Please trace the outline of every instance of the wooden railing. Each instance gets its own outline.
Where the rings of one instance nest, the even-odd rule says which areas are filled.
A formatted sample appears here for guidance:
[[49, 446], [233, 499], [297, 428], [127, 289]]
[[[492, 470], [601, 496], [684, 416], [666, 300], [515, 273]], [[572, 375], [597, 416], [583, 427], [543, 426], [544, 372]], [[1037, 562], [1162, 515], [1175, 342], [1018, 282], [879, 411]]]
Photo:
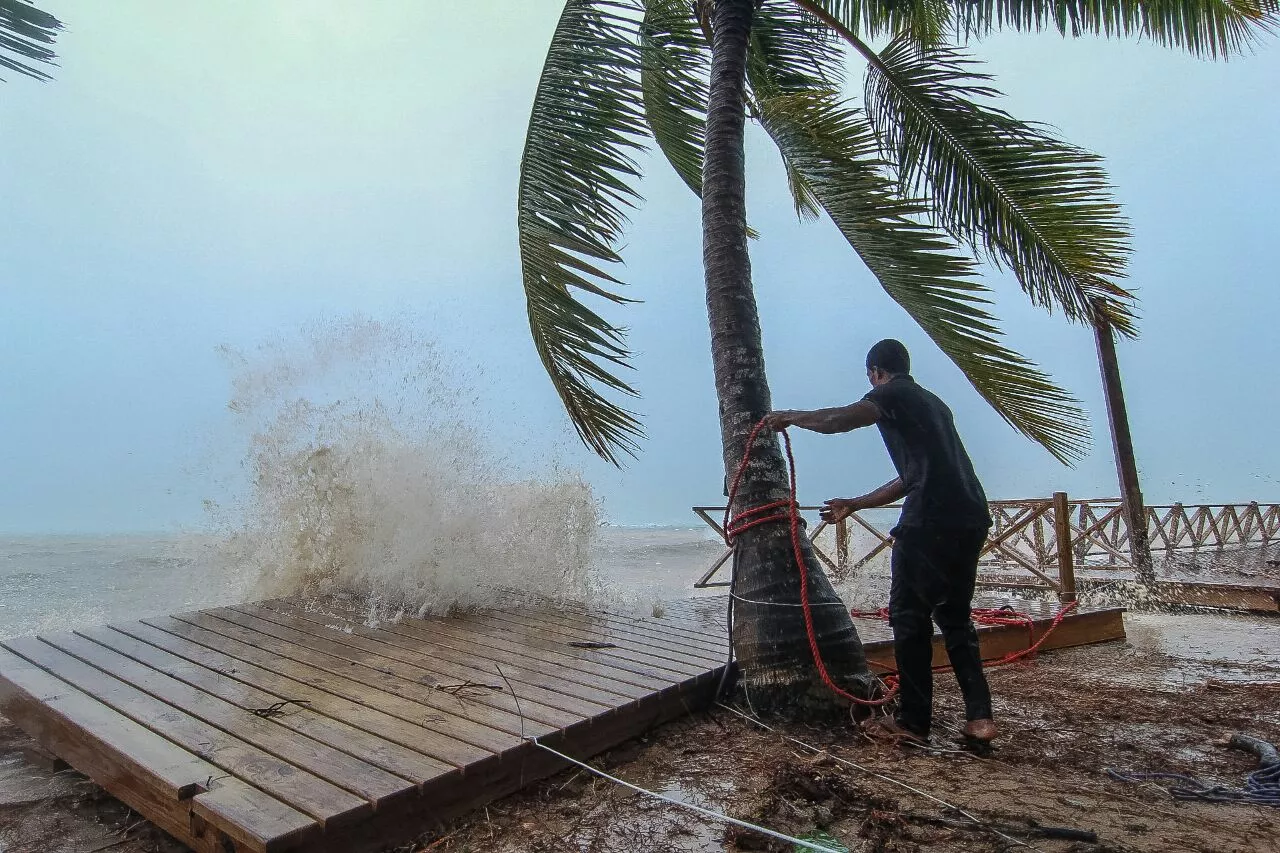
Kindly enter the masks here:
[[[1254, 502], [1247, 504], [1158, 505], [1146, 507], [1148, 542], [1154, 556], [1186, 552], [1240, 550], [1267, 547], [1273, 543], [1280, 544], [1280, 504], [1262, 504]], [[1074, 553], [1077, 560], [1091, 568], [1133, 569], [1129, 530], [1118, 498], [1071, 502]]]
[[[1065, 493], [1055, 493], [1052, 498], [990, 502], [993, 526], [981, 554], [979, 582], [991, 585], [1033, 587], [1056, 592], [1064, 601], [1076, 598], [1076, 569], [1092, 571], [1135, 571], [1125, 516], [1119, 498], [1069, 500]], [[1187, 552], [1263, 549], [1280, 542], [1280, 504], [1167, 505], [1147, 507], [1148, 536], [1153, 555]], [[899, 504], [853, 515], [835, 525], [820, 522], [808, 532], [816, 555], [835, 579], [844, 580], [892, 547], [890, 532]], [[728, 548], [694, 585], [698, 588], [728, 586], [728, 582], [712, 580], [733, 554]], [[693, 507], [693, 511], [721, 536], [724, 507]], [[829, 526], [834, 526], [834, 545], [829, 554], [821, 539]], [[816, 512], [819, 507], [802, 507], [801, 512]]]
[[1236, 546], [1251, 547], [1268, 544], [1280, 539], [1280, 504], [1261, 504], [1253, 502], [1248, 504], [1204, 505], [1187, 506], [1180, 503], [1169, 505], [1148, 507], [1148, 526], [1152, 549], [1179, 550]]

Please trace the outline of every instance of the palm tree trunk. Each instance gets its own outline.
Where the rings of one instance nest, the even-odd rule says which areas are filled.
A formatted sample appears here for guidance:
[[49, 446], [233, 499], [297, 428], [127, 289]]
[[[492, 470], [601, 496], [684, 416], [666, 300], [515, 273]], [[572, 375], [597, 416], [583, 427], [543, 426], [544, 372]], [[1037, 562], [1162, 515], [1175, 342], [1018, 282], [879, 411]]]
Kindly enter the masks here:
[[[746, 58], [755, 0], [712, 0], [712, 55], [703, 182], [703, 227], [705, 280], [726, 475], [732, 479], [743, 457], [746, 439], [753, 427], [771, 408], [757, 309], [752, 288], [747, 243], [744, 148]], [[821, 683], [814, 665], [799, 600], [799, 579], [787, 522], [775, 522], [745, 531], [738, 539], [735, 560], [733, 641], [745, 685], [756, 710], [818, 712], [842, 708], [842, 703]], [[807, 537], [802, 537], [816, 634], [829, 673], [845, 689], [865, 697], [874, 686], [857, 632], [808, 545]], [[733, 507], [735, 512], [788, 497], [786, 468], [776, 437], [758, 440]]]

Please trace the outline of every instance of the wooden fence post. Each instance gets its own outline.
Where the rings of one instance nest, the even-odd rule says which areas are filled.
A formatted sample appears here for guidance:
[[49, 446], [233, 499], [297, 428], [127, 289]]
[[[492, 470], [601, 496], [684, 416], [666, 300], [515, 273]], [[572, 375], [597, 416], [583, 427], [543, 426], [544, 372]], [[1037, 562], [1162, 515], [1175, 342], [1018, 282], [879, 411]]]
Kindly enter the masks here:
[[1077, 597], [1074, 570], [1074, 556], [1071, 537], [1069, 498], [1065, 492], [1054, 492], [1053, 497], [1054, 520], [1057, 545], [1058, 565], [1060, 585], [1059, 598], [1064, 603], [1075, 601]]
[[835, 534], [836, 562], [838, 570], [842, 573], [847, 569], [849, 562], [849, 541], [848, 518], [837, 521]]

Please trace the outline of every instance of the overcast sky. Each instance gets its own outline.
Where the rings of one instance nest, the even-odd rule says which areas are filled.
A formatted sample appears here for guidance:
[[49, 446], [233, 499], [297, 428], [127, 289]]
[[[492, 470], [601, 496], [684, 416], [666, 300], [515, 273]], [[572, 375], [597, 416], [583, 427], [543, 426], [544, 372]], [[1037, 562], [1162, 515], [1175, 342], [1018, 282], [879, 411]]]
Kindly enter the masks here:
[[[644, 196], [625, 250], [631, 294], [644, 301], [611, 314], [630, 328], [649, 439], [640, 458], [620, 473], [578, 448], [530, 343], [520, 287], [514, 211], [518, 160], [536, 79], [560, 5], [556, 0], [350, 4], [327, 0], [48, 0], [43, 6], [67, 22], [54, 82], [42, 84], [9, 75], [0, 96], [0, 531], [127, 531], [199, 526], [202, 500], [232, 488], [207, 451], [228, 430], [231, 377], [218, 346], [250, 347], [306, 326], [356, 314], [410, 324], [483, 372], [484, 428], [526, 462], [553, 458], [580, 469], [601, 496], [607, 518], [629, 524], [691, 522], [688, 506], [720, 499], [720, 457], [701, 276], [698, 204], [662, 161], [648, 159]], [[1270, 41], [1257, 55], [1215, 65], [1147, 44], [1011, 35], [976, 43], [1019, 117], [1053, 123], [1071, 140], [1104, 154], [1136, 233], [1132, 283], [1142, 294], [1142, 339], [1119, 349], [1149, 502], [1280, 500], [1275, 433], [1280, 296], [1274, 262], [1280, 193], [1280, 46]], [[775, 154], [757, 131], [749, 137], [749, 218], [763, 236], [751, 246], [774, 400], [780, 408], [848, 403], [865, 393], [862, 354], [879, 337], [898, 336], [913, 349], [916, 378], [948, 400], [991, 497], [1039, 496], [1060, 488], [1083, 498], [1117, 492], [1091, 336], [1030, 308], [1010, 281], [992, 276], [1009, 339], [1084, 400], [1095, 424], [1095, 450], [1071, 470], [1007, 428], [881, 291], [831, 225], [796, 223]], [[803, 501], [859, 493], [888, 479], [891, 469], [877, 435], [798, 440]]]

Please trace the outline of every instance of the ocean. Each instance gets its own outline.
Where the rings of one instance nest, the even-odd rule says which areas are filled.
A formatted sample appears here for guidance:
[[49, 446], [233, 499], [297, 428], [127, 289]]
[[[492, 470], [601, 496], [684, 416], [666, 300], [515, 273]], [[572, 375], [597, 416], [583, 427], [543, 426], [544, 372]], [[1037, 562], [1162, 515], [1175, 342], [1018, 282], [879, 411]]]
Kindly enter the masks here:
[[[260, 579], [258, 567], [228, 559], [224, 541], [212, 535], [182, 534], [137, 534], [104, 536], [64, 535], [0, 536], [0, 638], [231, 604], [252, 599]], [[599, 527], [589, 539], [589, 572], [598, 588], [608, 590], [614, 601], [641, 609], [656, 602], [695, 595], [692, 584], [724, 551], [711, 529]]]
[[[231, 604], [263, 597], [264, 567], [245, 557], [223, 537], [210, 534], [0, 535], [0, 637], [10, 637]], [[650, 613], [654, 603], [725, 592], [722, 588], [697, 590], [692, 586], [724, 552], [724, 545], [708, 527], [624, 527], [601, 525], [586, 535], [586, 583], [577, 588], [615, 607]], [[851, 606], [884, 604], [886, 561], [881, 560], [863, 570], [855, 581], [836, 585]], [[536, 549], [538, 540], [520, 536], [517, 547], [502, 550], [501, 558], [515, 562], [517, 576], [522, 549]], [[449, 589], [447, 604], [474, 602]], [[727, 579], [729, 565], [725, 565], [716, 579]], [[400, 565], [398, 574], [412, 573], [412, 566]], [[389, 563], [405, 563], [401, 557], [389, 554]], [[530, 562], [539, 562], [541, 555], [529, 554]], [[438, 572], [440, 567], [430, 566], [424, 573]], [[831, 547], [825, 536], [818, 544]], [[379, 576], [376, 566], [367, 575]], [[493, 572], [503, 578], [513, 573]]]

